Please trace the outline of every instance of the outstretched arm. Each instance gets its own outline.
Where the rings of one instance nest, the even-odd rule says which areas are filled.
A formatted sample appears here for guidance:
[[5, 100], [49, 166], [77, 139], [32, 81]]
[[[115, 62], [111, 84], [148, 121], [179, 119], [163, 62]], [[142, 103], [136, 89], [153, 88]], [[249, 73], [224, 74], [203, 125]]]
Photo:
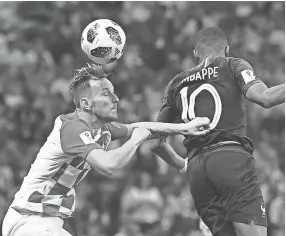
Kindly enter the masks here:
[[261, 106], [265, 108], [270, 108], [277, 105], [281, 104], [285, 102], [285, 84], [282, 84], [269, 88], [262, 82], [253, 85], [248, 89], [246, 93], [246, 97], [248, 100], [260, 105]]
[[140, 122], [131, 124], [126, 126], [128, 130], [127, 135], [128, 136], [131, 134], [134, 128], [144, 128], [149, 130], [156, 136], [156, 133], [160, 135], [156, 137], [159, 137], [162, 135], [171, 135], [175, 134], [192, 135], [204, 135], [208, 133], [209, 132], [209, 128], [210, 120], [207, 118], [195, 118], [195, 119], [187, 123], [174, 124], [170, 123], [152, 122]]

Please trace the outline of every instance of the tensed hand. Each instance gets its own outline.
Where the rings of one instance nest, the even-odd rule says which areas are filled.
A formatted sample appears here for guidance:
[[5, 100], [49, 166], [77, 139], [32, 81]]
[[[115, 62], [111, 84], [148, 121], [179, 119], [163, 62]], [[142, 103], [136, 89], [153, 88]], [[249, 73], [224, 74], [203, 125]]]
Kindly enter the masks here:
[[198, 117], [185, 124], [187, 127], [187, 135], [198, 136], [205, 135], [210, 132], [209, 127], [210, 129], [210, 121], [208, 118], [204, 117]]
[[133, 138], [137, 138], [141, 140], [145, 140], [153, 134], [150, 131], [150, 130], [143, 128], [136, 128], [133, 130], [132, 137]]

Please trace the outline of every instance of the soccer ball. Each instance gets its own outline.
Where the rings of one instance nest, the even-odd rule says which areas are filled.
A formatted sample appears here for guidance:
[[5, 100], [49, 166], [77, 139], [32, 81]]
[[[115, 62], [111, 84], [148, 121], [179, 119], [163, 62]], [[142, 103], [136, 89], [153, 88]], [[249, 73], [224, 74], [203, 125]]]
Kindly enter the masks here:
[[126, 41], [126, 36], [122, 28], [118, 24], [111, 20], [107, 19], [100, 19], [92, 22], [86, 26], [82, 33], [81, 40], [81, 47], [84, 53], [94, 62], [101, 65], [106, 64], [113, 62], [117, 60], [121, 57], [124, 52], [124, 49]]

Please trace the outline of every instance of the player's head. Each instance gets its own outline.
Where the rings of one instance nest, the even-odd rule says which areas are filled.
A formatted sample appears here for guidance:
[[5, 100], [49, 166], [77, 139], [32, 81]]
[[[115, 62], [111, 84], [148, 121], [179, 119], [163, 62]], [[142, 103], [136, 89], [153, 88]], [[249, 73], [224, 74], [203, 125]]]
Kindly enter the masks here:
[[117, 104], [119, 100], [117, 96], [114, 93], [114, 88], [112, 84], [108, 79], [101, 66], [93, 65], [88, 65], [77, 70], [76, 70], [69, 88], [73, 98], [76, 108], [89, 113], [95, 116], [99, 119], [106, 121], [116, 120], [118, 116], [117, 113]]
[[195, 46], [194, 53], [195, 57], [201, 59], [209, 55], [213, 54], [217, 54], [221, 55], [228, 56], [229, 52], [229, 48], [228, 44], [227, 39], [223, 31], [218, 28], [210, 27], [202, 29], [198, 32], [195, 38]]

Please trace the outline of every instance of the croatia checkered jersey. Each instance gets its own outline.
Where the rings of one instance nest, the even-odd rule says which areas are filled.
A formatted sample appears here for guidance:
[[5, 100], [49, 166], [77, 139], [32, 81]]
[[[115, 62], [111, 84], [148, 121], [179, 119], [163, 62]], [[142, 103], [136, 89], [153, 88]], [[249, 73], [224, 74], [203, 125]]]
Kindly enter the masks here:
[[89, 164], [86, 162], [86, 158], [90, 151], [97, 149], [107, 149], [111, 141], [117, 139], [125, 137], [127, 133], [127, 127], [117, 122], [106, 123], [102, 128], [95, 132], [87, 123], [78, 117], [78, 115], [75, 111], [74, 113], [59, 116], [55, 121], [54, 127], [46, 142], [40, 150], [29, 172], [25, 178], [19, 191], [15, 195], [15, 199], [10, 207], [22, 212], [35, 212], [53, 216], [58, 216], [63, 218], [67, 217], [71, 217], [75, 209], [75, 191], [74, 187], [84, 178], [91, 168]]
[[[243, 136], [246, 136], [246, 131], [245, 96], [248, 89], [255, 84], [261, 82], [257, 77], [252, 67], [249, 63], [242, 59], [230, 57], [224, 57], [212, 55], [195, 67], [187, 70], [175, 76], [168, 85], [164, 95], [163, 102], [157, 120], [159, 122], [187, 122], [197, 117], [208, 117], [211, 121], [210, 127], [214, 131], [210, 134], [223, 130]], [[187, 137], [184, 142], [185, 146], [191, 148], [198, 148], [202, 146], [210, 136], [203, 137]]]

